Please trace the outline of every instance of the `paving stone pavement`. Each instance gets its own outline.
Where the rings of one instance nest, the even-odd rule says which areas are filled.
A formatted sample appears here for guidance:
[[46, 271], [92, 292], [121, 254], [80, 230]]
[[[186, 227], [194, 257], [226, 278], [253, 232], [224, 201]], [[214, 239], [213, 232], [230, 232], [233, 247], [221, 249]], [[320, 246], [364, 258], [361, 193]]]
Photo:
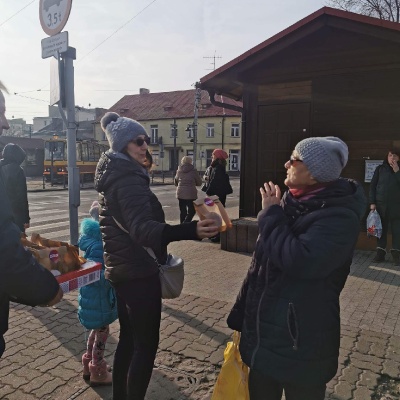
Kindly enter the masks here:
[[[226, 325], [226, 318], [250, 263], [250, 255], [224, 252], [217, 245], [205, 240], [173, 243], [169, 246], [171, 252], [181, 255], [185, 260], [186, 271], [184, 293], [180, 298], [163, 302], [160, 345], [155, 367], [146, 400], [209, 400], [223, 357], [223, 350], [232, 333]], [[382, 399], [395, 399], [400, 398], [400, 299], [399, 287], [400, 273], [390, 262], [372, 263], [372, 252], [357, 251], [347, 283], [341, 297], [342, 319], [342, 335], [338, 373], [328, 385], [326, 399], [347, 400]], [[76, 292], [67, 294], [59, 305], [49, 308], [35, 308], [12, 304], [10, 311], [10, 328], [6, 335], [6, 351], [0, 362], [0, 399], [14, 400], [49, 399], [65, 400], [69, 399], [90, 400], [112, 398], [110, 388], [91, 388], [82, 380], [80, 358], [85, 348], [85, 331], [78, 322], [76, 314], [77, 307]], [[118, 339], [119, 326], [116, 322], [111, 325], [111, 334], [106, 347], [106, 359], [111, 363]], [[385, 389], [386, 397], [382, 397], [383, 389], [390, 385], [391, 389]]]

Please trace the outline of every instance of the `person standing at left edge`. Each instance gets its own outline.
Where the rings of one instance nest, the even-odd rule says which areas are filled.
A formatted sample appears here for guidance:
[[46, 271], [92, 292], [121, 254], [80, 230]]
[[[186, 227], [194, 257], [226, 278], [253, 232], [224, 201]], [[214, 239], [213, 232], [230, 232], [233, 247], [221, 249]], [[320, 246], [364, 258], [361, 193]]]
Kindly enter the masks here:
[[343, 141], [335, 137], [312, 137], [303, 140], [297, 144], [290, 158], [285, 164], [287, 171], [285, 185], [290, 189], [281, 197], [280, 187], [271, 182], [267, 183], [260, 189], [262, 200], [262, 210], [258, 215], [259, 236], [249, 270], [235, 304], [228, 318], [228, 326], [241, 332], [240, 351], [243, 361], [250, 367], [249, 390], [251, 400], [280, 400], [284, 389], [286, 400], [324, 400], [326, 385], [337, 373], [340, 338], [340, 314], [339, 297], [347, 278], [360, 228], [360, 221], [365, 212], [367, 202], [362, 187], [354, 180], [339, 178], [348, 160], [348, 147]]
[[28, 203], [27, 188], [25, 173], [21, 166], [26, 157], [25, 151], [19, 146], [9, 142], [4, 148], [2, 153], [3, 157], [0, 161], [0, 172], [2, 175], [7, 194], [10, 200], [16, 225], [20, 228], [21, 232], [25, 232], [25, 229], [29, 228], [30, 224], [29, 207]]
[[[8, 331], [9, 304], [10, 300], [16, 302], [32, 306], [42, 305], [45, 306], [51, 306], [59, 302], [63, 296], [62, 290], [52, 273], [39, 264], [30, 252], [23, 247], [20, 241], [21, 234], [21, 230], [14, 222], [14, 218], [10, 202], [4, 186], [2, 174], [0, 174], [0, 294], [0, 358], [5, 350], [5, 342], [3, 336]], [[4, 130], [9, 129], [9, 125], [5, 116], [6, 106], [3, 91], [7, 92], [3, 84], [0, 81], [0, 136]]]

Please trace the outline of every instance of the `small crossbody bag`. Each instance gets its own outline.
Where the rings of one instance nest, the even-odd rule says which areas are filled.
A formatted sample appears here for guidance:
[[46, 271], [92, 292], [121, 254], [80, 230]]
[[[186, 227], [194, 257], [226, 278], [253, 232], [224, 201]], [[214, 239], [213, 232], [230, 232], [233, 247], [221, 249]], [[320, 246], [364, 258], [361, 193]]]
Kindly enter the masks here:
[[[183, 259], [179, 257], [169, 253], [165, 264], [160, 264], [154, 252], [151, 248], [142, 246], [153, 259], [157, 265], [159, 269], [159, 274], [161, 286], [162, 299], [171, 299], [179, 297], [182, 291], [184, 282], [184, 263]], [[118, 227], [124, 232], [130, 234], [114, 217], [113, 218]]]

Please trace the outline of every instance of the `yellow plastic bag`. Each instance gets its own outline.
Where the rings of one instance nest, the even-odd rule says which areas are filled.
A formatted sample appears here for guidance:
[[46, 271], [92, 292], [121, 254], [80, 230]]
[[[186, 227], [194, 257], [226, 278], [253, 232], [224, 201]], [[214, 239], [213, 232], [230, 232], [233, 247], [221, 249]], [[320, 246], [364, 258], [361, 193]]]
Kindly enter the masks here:
[[240, 333], [235, 331], [233, 335], [233, 342], [228, 342], [224, 354], [224, 361], [212, 395], [211, 400], [249, 400], [250, 398], [248, 388], [248, 381], [249, 369], [242, 361], [239, 351]]

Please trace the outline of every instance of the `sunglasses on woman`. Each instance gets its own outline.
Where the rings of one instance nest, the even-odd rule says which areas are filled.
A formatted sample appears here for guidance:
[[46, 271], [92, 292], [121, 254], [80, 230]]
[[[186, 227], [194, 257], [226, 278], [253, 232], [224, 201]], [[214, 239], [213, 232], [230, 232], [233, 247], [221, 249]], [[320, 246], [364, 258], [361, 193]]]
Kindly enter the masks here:
[[136, 144], [136, 145], [140, 147], [146, 142], [147, 145], [151, 144], [150, 143], [150, 138], [146, 136], [145, 138], [140, 138], [140, 137], [136, 139], [131, 141], [132, 142]]
[[292, 165], [296, 162], [302, 162], [304, 161], [293, 157], [292, 155], [289, 160], [290, 165]]

